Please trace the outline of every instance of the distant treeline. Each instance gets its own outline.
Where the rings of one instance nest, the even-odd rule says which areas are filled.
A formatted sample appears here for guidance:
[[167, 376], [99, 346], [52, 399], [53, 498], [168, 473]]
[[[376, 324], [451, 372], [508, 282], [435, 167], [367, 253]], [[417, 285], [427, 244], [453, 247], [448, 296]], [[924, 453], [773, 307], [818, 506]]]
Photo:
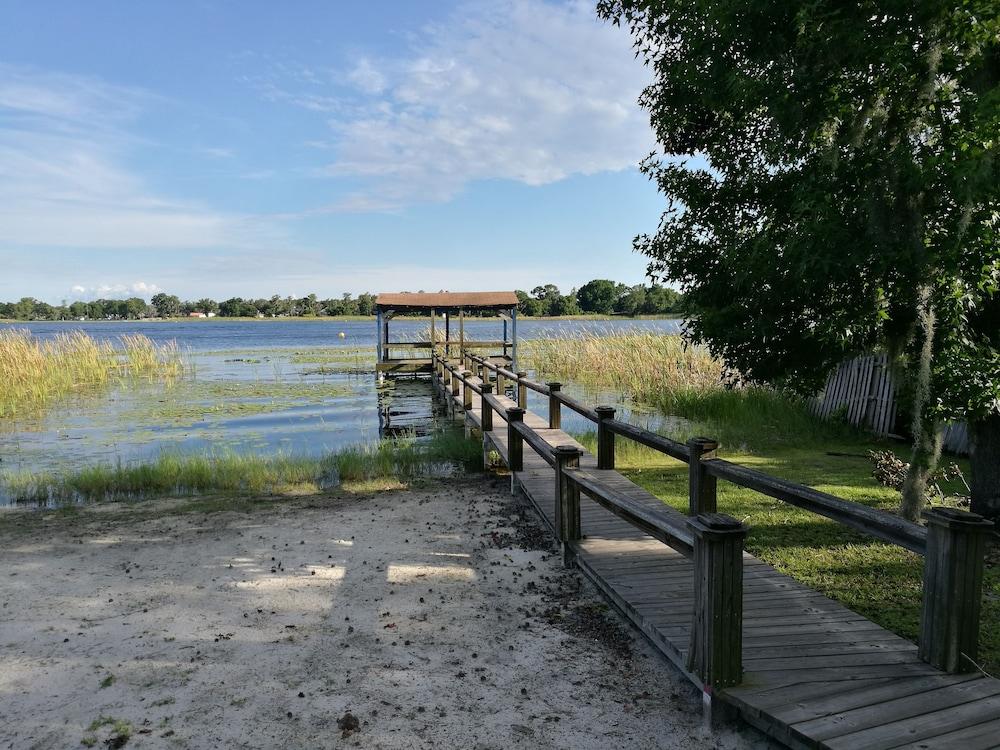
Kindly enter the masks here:
[[[178, 296], [161, 293], [153, 296], [149, 301], [136, 297], [122, 300], [102, 299], [87, 302], [81, 301], [54, 306], [27, 296], [16, 302], [0, 303], [0, 318], [23, 320], [129, 320], [194, 316], [245, 317], [288, 317], [369, 316], [374, 314], [376, 295], [367, 293], [357, 295], [343, 294], [340, 298], [320, 299], [314, 293], [302, 298], [273, 296], [267, 299], [231, 298], [220, 302], [207, 298], [194, 301], [182, 301]], [[681, 295], [673, 289], [656, 285], [630, 286], [598, 278], [565, 295], [553, 284], [535, 287], [530, 293], [518, 289], [519, 313], [530, 316], [561, 316], [585, 314], [656, 315], [680, 312]]]

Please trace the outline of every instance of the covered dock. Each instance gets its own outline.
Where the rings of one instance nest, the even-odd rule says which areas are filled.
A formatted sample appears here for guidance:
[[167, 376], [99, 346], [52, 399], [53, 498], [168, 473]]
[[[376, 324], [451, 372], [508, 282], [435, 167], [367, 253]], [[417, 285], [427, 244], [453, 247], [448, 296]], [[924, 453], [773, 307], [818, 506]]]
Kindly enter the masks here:
[[[448, 356], [471, 349], [505, 367], [516, 369], [517, 355], [517, 295], [512, 291], [487, 291], [483, 292], [420, 292], [380, 293], [376, 300], [377, 344], [377, 372], [380, 377], [389, 374], [432, 374], [431, 350], [436, 343]], [[389, 332], [392, 319], [405, 316], [409, 321], [426, 316], [429, 324], [426, 335], [393, 340]], [[495, 319], [497, 335], [490, 339], [467, 335], [466, 318]]]

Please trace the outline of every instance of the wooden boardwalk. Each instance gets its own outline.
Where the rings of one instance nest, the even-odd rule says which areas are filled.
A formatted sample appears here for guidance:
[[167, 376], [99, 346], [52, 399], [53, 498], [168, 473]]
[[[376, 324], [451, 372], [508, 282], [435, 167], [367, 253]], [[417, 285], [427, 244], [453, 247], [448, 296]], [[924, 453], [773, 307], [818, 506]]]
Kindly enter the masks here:
[[[743, 681], [738, 685], [714, 693], [750, 723], [791, 747], [828, 748], [958, 748], [970, 750], [1000, 747], [1000, 681], [978, 674], [949, 675], [920, 660], [916, 646], [744, 553]], [[642, 532], [594, 502], [581, 501], [582, 540], [578, 543], [576, 563], [605, 596], [700, 688], [705, 686], [685, 667], [694, 606], [693, 563], [683, 555]], [[522, 490], [551, 529], [554, 525], [556, 494], [554, 469], [529, 448], [523, 454], [523, 470], [512, 475], [512, 490]], [[598, 471], [595, 457], [584, 451], [579, 465], [640, 504], [686, 518], [614, 470]], [[440, 388], [457, 416], [462, 415], [469, 430], [481, 427], [481, 398], [476, 392], [463, 393]], [[551, 446], [579, 444], [563, 431], [549, 428], [548, 420], [527, 411], [523, 420]], [[508, 462], [508, 430], [501, 414], [483, 438]], [[500, 404], [516, 408], [517, 402], [500, 395]]]

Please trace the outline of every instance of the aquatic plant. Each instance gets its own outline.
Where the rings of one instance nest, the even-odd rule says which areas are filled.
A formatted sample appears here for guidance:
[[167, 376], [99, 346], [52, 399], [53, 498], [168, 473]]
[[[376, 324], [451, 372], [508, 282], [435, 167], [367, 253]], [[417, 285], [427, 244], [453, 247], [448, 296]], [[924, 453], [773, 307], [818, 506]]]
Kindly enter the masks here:
[[39, 340], [26, 330], [11, 329], [0, 331], [0, 417], [8, 417], [30, 409], [36, 409], [56, 398], [72, 393], [77, 393], [134, 378], [173, 378], [183, 373], [184, 365], [175, 344], [158, 345], [143, 335], [122, 335], [117, 344], [97, 341], [82, 331], [62, 333], [50, 340]]
[[0, 497], [15, 503], [40, 503], [142, 499], [157, 496], [189, 496], [213, 493], [248, 495], [293, 492], [317, 492], [344, 482], [405, 482], [420, 477], [444, 476], [459, 470], [477, 471], [482, 468], [482, 447], [465, 439], [461, 432], [444, 431], [423, 439], [405, 437], [352, 446], [330, 455], [317, 457], [281, 454], [268, 456], [230, 451], [197, 454], [165, 451], [151, 461], [94, 465], [75, 472], [64, 473], [0, 472]]
[[679, 440], [698, 435], [707, 435], [725, 442], [730, 449], [749, 449], [775, 442], [823, 440], [849, 431], [844, 425], [825, 422], [814, 417], [803, 399], [770, 387], [740, 384], [737, 378], [724, 372], [723, 364], [702, 347], [689, 345], [679, 336], [637, 331], [606, 335], [599, 330], [578, 335], [525, 341], [521, 346], [520, 363], [535, 372], [539, 379], [561, 379], [579, 386], [617, 391], [623, 398], [653, 407], [663, 414], [684, 418], [687, 423], [677, 423], [669, 436]]

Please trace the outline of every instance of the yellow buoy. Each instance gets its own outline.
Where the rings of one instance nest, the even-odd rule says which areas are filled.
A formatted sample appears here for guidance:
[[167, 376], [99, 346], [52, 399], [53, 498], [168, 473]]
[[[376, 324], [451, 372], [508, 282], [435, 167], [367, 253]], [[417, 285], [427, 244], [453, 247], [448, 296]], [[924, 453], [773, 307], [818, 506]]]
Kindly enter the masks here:
[[341, 332], [337, 335], [340, 336], [338, 337], [342, 339], [346, 337], [346, 334], [343, 332]]

